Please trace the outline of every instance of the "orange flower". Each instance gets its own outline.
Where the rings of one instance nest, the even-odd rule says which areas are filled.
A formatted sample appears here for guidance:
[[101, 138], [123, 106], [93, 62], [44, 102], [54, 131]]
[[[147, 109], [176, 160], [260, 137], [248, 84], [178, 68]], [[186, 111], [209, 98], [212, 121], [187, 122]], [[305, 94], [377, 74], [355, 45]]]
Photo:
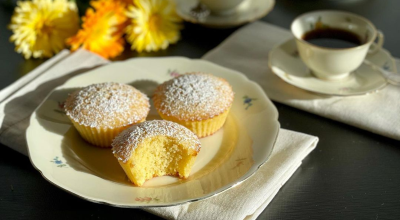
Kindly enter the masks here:
[[133, 5], [133, 1], [135, 0], [116, 0], [114, 1], [118, 1], [125, 4], [126, 6], [129, 5]]
[[127, 24], [127, 18], [125, 14], [125, 5], [122, 1], [104, 0], [99, 0], [97, 1], [91, 1], [92, 8], [87, 9], [85, 16], [81, 17], [83, 22], [82, 27], [75, 36], [72, 37], [67, 40], [67, 44], [71, 45], [71, 50], [74, 51], [81, 47], [85, 49], [93, 52], [105, 58], [112, 58], [117, 56], [124, 51], [124, 40], [123, 38], [124, 30]]

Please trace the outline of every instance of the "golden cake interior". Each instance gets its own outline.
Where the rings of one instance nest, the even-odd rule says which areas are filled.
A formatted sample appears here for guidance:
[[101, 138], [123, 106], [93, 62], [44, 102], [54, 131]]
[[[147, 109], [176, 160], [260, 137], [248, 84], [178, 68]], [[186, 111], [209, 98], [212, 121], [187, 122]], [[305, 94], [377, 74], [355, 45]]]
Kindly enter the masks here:
[[167, 175], [180, 177], [181, 178], [187, 178], [189, 175], [197, 155], [197, 151], [189, 147], [184, 145], [184, 142], [178, 142], [175, 138], [162, 135], [151, 137], [144, 139], [137, 147], [127, 162], [119, 161], [120, 164], [129, 178], [135, 185], [139, 186], [143, 185], [145, 181], [154, 177]]

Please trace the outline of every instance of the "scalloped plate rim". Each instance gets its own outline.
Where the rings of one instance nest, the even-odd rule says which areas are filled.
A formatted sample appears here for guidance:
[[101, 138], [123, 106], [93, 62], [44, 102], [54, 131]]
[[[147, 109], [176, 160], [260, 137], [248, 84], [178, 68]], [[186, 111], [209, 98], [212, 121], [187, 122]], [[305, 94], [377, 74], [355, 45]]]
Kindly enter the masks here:
[[[52, 184], [65, 191], [82, 199], [96, 203], [125, 208], [137, 208], [160, 207], [166, 207], [185, 204], [211, 198], [239, 185], [254, 175], [260, 167], [264, 165], [268, 161], [276, 142], [280, 128], [280, 124], [278, 121], [278, 112], [276, 108], [259, 85], [249, 79], [243, 74], [237, 71], [223, 67], [205, 60], [173, 56], [174, 57], [144, 58], [136, 58], [128, 60], [115, 62], [98, 67], [97, 68], [73, 77], [65, 82], [65, 83], [57, 87], [50, 92], [30, 117], [30, 124], [26, 132], [27, 144], [29, 160], [33, 166], [43, 177], [45, 179]], [[254, 171], [248, 170], [238, 181], [227, 186], [220, 187], [215, 193], [201, 197], [189, 199], [182, 201], [173, 203], [157, 205], [152, 204], [150, 205], [142, 204], [144, 205], [132, 204], [116, 204], [111, 201], [95, 198], [77, 193], [65, 186], [58, 180], [53, 178], [45, 173], [36, 165], [35, 160], [31, 155], [30, 142], [30, 135], [32, 128], [32, 121], [35, 121], [36, 113], [37, 109], [45, 102], [52, 92], [60, 88], [64, 88], [73, 80], [83, 75], [90, 74], [100, 68], [108, 67], [112, 65], [117, 65], [136, 62], [140, 62], [143, 60], [156, 60], [159, 59], [173, 59], [192, 62], [202, 62], [207, 65], [211, 65], [217, 68], [221, 68], [229, 71], [235, 73], [236, 76], [240, 76], [248, 85], [253, 85], [252, 88], [260, 91], [257, 91], [264, 96], [264, 100], [275, 114], [270, 119], [274, 124], [275, 133], [272, 142], [272, 146], [264, 161], [260, 163], [256, 166]]]

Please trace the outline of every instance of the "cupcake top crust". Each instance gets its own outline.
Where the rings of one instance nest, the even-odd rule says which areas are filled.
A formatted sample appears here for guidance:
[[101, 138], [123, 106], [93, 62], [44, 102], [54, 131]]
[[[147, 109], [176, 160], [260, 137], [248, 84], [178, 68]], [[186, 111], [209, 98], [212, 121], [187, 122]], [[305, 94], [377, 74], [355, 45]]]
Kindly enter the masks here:
[[116, 158], [124, 163], [128, 161], [131, 156], [133, 152], [143, 140], [154, 137], [159, 136], [165, 136], [173, 138], [178, 142], [187, 147], [198, 152], [200, 151], [201, 145], [200, 141], [195, 134], [185, 127], [174, 122], [163, 120], [154, 120], [150, 121], [146, 121], [132, 126], [122, 132], [113, 140], [112, 145], [112, 149], [113, 153]]
[[149, 100], [146, 95], [129, 85], [118, 83], [108, 82], [106, 83], [102, 83], [90, 85], [74, 92], [67, 98], [64, 108], [68, 117], [72, 120], [81, 125], [92, 127], [105, 127], [112, 128], [134, 124], [146, 118], [150, 108]]
[[233, 101], [234, 95], [232, 88], [226, 80], [209, 74], [201, 73], [189, 73], [174, 78], [158, 86], [154, 95], [154, 104], [158, 111], [165, 115], [174, 117], [180, 120], [189, 120], [187, 121], [204, 120], [209, 119], [219, 115], [227, 110], [231, 107]]

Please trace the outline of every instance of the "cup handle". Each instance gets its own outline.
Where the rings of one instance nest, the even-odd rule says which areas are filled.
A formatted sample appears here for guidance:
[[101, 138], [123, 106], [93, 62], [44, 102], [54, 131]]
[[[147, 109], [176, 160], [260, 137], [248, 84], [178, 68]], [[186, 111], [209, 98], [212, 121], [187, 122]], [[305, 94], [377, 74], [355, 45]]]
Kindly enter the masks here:
[[377, 35], [374, 41], [378, 41], [377, 42], [376, 44], [372, 44], [368, 52], [368, 54], [373, 54], [380, 50], [382, 47], [384, 43], [384, 34], [379, 30], [377, 30]]

